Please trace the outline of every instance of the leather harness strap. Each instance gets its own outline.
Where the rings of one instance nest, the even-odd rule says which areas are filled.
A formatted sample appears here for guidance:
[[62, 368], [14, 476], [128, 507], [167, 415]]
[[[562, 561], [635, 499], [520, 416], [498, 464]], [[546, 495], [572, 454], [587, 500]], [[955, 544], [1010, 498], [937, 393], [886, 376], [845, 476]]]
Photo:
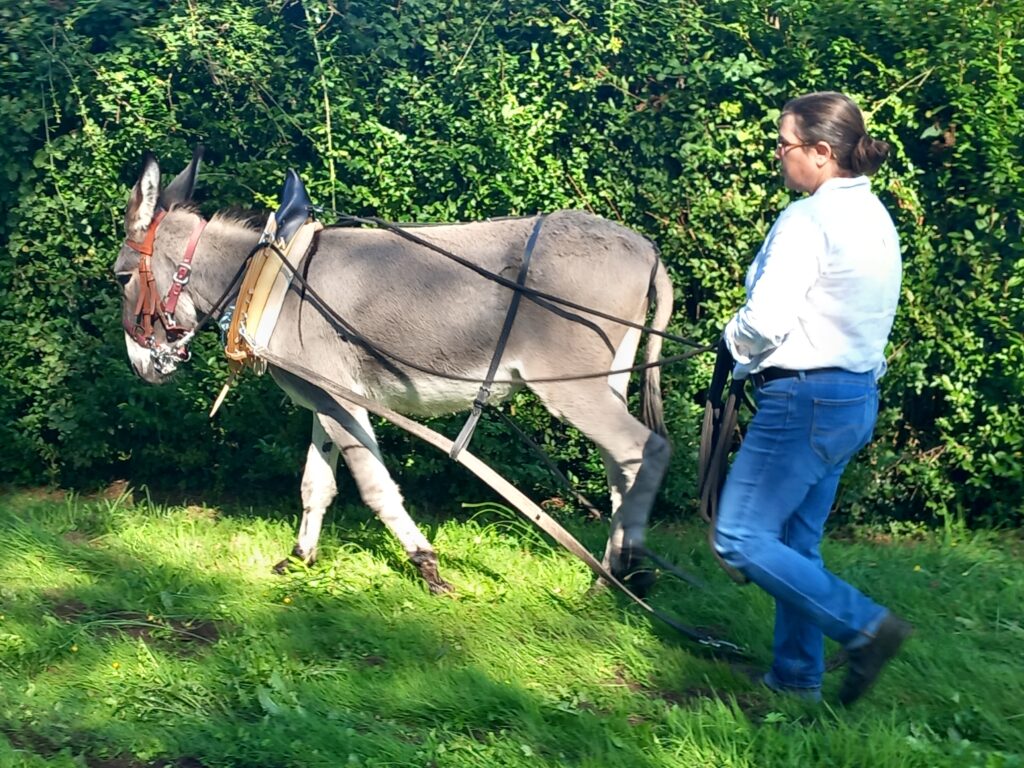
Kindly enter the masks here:
[[705, 412], [701, 430], [698, 460], [699, 512], [708, 525], [708, 538], [711, 551], [717, 562], [734, 582], [741, 584], [749, 583], [747, 577], [727, 564], [717, 552], [714, 541], [715, 529], [720, 496], [727, 472], [728, 457], [738, 431], [738, 415], [739, 403], [743, 400], [745, 379], [732, 380], [726, 391], [726, 384], [730, 377], [733, 360], [724, 342], [719, 343], [714, 372], [705, 399]]
[[155, 213], [142, 242], [134, 241], [126, 239], [125, 243], [128, 247], [144, 256], [152, 256], [157, 228], [165, 216], [168, 211], [161, 209]]
[[[490, 391], [516, 316], [522, 294], [522, 290], [513, 290], [503, 326], [500, 333], [493, 356], [484, 380], [473, 403], [473, 408], [465, 424], [453, 444], [449, 457], [456, 460], [471, 438], [490, 395]], [[532, 255], [545, 217], [541, 214], [536, 222], [526, 245], [516, 282], [517, 286], [524, 287]]]
[[207, 223], [204, 219], [200, 218], [192, 232], [183, 257], [173, 278], [173, 283], [164, 302], [164, 310], [168, 316], [173, 317], [179, 296], [190, 278], [192, 266], [191, 265], [198, 243]]

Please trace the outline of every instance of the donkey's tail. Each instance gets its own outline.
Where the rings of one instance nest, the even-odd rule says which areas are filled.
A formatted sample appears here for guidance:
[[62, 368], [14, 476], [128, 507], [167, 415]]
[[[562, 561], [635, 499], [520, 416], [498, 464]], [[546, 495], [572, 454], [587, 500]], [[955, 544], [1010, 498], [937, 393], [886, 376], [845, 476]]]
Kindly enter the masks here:
[[[647, 427], [663, 437], [668, 437], [664, 421], [661, 387], [661, 367], [657, 364], [660, 360], [663, 337], [657, 334], [648, 334], [643, 363], [648, 366], [643, 370], [642, 391], [642, 418]], [[648, 302], [654, 304], [654, 314], [651, 324], [652, 329], [662, 332], [666, 331], [673, 309], [673, 287], [662, 261], [655, 250], [656, 258], [648, 293]]]

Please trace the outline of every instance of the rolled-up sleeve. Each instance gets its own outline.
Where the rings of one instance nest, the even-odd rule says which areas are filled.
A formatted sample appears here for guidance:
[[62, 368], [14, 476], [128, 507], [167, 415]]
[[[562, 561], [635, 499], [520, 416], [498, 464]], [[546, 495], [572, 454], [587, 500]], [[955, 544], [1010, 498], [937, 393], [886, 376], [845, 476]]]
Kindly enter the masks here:
[[826, 238], [820, 226], [810, 217], [802, 215], [797, 205], [785, 210], [767, 237], [747, 279], [747, 300], [727, 325], [724, 332], [724, 339], [734, 360], [743, 365], [781, 345], [796, 324], [809, 290], [818, 278], [821, 260], [826, 248]]

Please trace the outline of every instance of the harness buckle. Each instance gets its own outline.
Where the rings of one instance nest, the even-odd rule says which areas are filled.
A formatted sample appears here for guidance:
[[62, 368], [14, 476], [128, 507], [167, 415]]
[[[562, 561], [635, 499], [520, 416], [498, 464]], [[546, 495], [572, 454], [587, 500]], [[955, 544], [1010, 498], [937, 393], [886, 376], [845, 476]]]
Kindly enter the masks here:
[[191, 274], [192, 268], [190, 264], [183, 262], [178, 264], [178, 269], [173, 278], [173, 282], [183, 287], [188, 283]]
[[485, 384], [481, 386], [474, 401], [474, 407], [481, 409], [487, 406], [491, 393], [490, 387]]

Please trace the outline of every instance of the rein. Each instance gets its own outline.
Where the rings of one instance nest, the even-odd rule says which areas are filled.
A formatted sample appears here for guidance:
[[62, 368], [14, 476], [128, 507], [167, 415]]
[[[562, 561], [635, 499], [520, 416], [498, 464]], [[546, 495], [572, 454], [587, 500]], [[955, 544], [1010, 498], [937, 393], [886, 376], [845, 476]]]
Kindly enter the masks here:
[[734, 361], [723, 339], [718, 346], [714, 371], [705, 399], [705, 411], [701, 427], [698, 460], [699, 513], [708, 525], [708, 541], [711, 552], [719, 565], [735, 583], [743, 585], [750, 581], [747, 577], [727, 564], [717, 552], [714, 543], [714, 536], [720, 496], [726, 477], [729, 455], [734, 444], [742, 439], [738, 424], [739, 406], [745, 402], [752, 410], [756, 410], [744, 395], [745, 379], [729, 379]]
[[[371, 224], [435, 252], [469, 269], [479, 275], [523, 295], [542, 306], [547, 302], [555, 304], [606, 320], [694, 348], [699, 352], [710, 351], [714, 348], [681, 336], [663, 331], [608, 314], [555, 295], [527, 287], [521, 283], [485, 269], [476, 264], [408, 231], [392, 222], [376, 217], [360, 217], [337, 213], [332, 211], [340, 220], [353, 223]], [[608, 374], [641, 370], [637, 367], [618, 371], [609, 371]], [[541, 379], [536, 381], [557, 381], [573, 379]], [[603, 374], [592, 376], [581, 376], [577, 378], [594, 378]]]

